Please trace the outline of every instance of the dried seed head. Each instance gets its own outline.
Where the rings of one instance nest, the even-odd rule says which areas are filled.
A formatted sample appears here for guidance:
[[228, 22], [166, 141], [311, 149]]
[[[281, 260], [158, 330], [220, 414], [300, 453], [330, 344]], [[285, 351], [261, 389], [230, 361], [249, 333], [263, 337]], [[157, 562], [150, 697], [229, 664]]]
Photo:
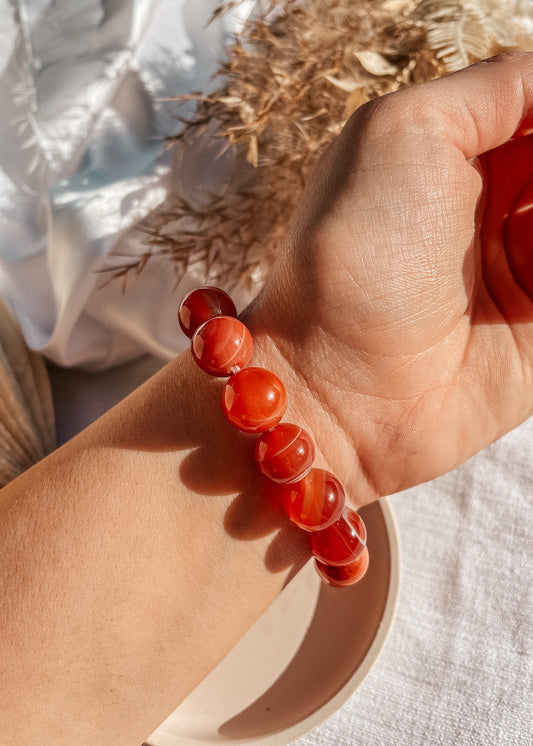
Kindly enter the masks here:
[[[147, 233], [147, 251], [135, 261], [112, 270], [117, 277], [139, 270], [153, 253], [169, 257], [179, 276], [191, 266], [209, 282], [230, 288], [242, 282], [256, 290], [263, 281], [308, 176], [319, 154], [327, 147], [353, 111], [368, 100], [411, 84], [431, 79], [510, 47], [517, 48], [516, 40], [520, 35], [522, 47], [532, 46], [532, 18], [509, 13], [508, 0], [460, 0], [443, 3], [438, 0], [308, 0], [272, 0], [260, 15], [254, 17], [235, 39], [218, 71], [219, 86], [209, 95], [194, 94], [179, 100], [197, 100], [195, 112], [171, 141], [179, 159], [187, 149], [195, 147], [202, 133], [216, 122], [217, 136], [234, 155], [222, 191], [195, 201], [187, 197], [181, 184], [175, 184], [175, 192], [140, 227]], [[216, 16], [236, 4], [233, 0], [214, 11]]]

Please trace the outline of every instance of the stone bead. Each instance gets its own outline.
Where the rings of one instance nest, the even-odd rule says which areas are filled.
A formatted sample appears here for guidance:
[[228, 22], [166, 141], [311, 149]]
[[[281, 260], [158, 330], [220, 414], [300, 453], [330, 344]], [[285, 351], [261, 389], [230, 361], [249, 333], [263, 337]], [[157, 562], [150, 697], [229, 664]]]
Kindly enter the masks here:
[[215, 376], [229, 376], [237, 372], [247, 365], [252, 355], [253, 345], [251, 334], [242, 322], [235, 318], [227, 316], [220, 316], [209, 319], [197, 329], [192, 338], [192, 351], [193, 357], [199, 366], [206, 372]]
[[[530, 177], [528, 182], [515, 199], [503, 226], [503, 237], [506, 260], [514, 282], [523, 290], [529, 302], [533, 299], [533, 264], [531, 260], [531, 238], [533, 227], [533, 178]], [[516, 176], [515, 182], [519, 182], [523, 174], [519, 172]], [[494, 184], [493, 189], [498, 189], [498, 185]], [[530, 139], [530, 153], [532, 151]]]
[[347, 508], [339, 519], [326, 528], [311, 535], [311, 543], [312, 551], [316, 558], [328, 565], [340, 566], [352, 563], [360, 556], [366, 545], [366, 526], [357, 511]]
[[281, 380], [271, 372], [265, 369], [254, 367], [248, 367], [232, 376], [225, 385], [222, 394], [222, 407], [224, 414], [231, 424], [240, 430], [249, 433], [265, 432], [279, 423], [286, 409], [286, 392]]
[[254, 452], [254, 456], [262, 473], [270, 479], [278, 483], [286, 483], [295, 482], [303, 477], [310, 469], [314, 459], [315, 449], [312, 439], [303, 429], [296, 425], [288, 423], [280, 423], [270, 430], [262, 434], [256, 441]]
[[342, 486], [335, 476], [326, 470], [318, 469], [311, 469], [305, 477], [296, 483], [282, 486], [284, 508], [291, 521], [304, 530], [312, 532], [319, 532], [333, 524], [341, 517], [345, 503], [345, 494]]
[[346, 565], [338, 566], [327, 565], [315, 558], [315, 566], [318, 573], [322, 580], [329, 585], [335, 587], [345, 587], [356, 583], [364, 577], [369, 565], [369, 554], [366, 546], [356, 560]]
[[206, 321], [211, 318], [219, 316], [227, 316], [236, 317], [237, 314], [235, 306], [231, 298], [223, 291], [215, 287], [206, 286], [194, 290], [187, 295], [180, 305], [178, 313], [178, 319], [182, 330], [187, 336], [191, 338], [197, 329]]

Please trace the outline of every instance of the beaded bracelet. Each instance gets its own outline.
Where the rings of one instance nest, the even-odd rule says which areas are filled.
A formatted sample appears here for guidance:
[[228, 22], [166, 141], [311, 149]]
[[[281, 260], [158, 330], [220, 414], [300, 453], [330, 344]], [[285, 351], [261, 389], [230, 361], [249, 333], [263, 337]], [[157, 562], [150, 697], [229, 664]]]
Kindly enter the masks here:
[[286, 408], [286, 391], [278, 377], [266, 369], [247, 366], [252, 356], [253, 344], [250, 332], [239, 319], [232, 299], [223, 291], [214, 287], [203, 287], [190, 292], [181, 303], [178, 316], [181, 329], [191, 340], [192, 355], [199, 367], [210, 375], [229, 378], [222, 391], [222, 410], [229, 422], [240, 431], [258, 435], [254, 448], [254, 456], [263, 475], [271, 481], [291, 521], [307, 533], [316, 568], [323, 581], [334, 587], [342, 587], [354, 584], [364, 576], [368, 567], [369, 557], [366, 541], [367, 534], [365, 524], [356, 511], [345, 506], [345, 495], [342, 485], [332, 473], [312, 466], [316, 449], [311, 438], [299, 425], [281, 422]]

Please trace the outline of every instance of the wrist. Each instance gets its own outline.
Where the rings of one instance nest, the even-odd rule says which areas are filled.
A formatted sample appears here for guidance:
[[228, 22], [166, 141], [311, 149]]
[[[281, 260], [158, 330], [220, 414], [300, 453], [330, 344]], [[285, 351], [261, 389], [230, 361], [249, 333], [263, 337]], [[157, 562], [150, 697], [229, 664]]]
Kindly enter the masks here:
[[[308, 551], [303, 558], [301, 548], [290, 532], [284, 531], [277, 541], [278, 561], [274, 563], [273, 535], [287, 527], [283, 512], [263, 498], [263, 481], [253, 458], [254, 437], [235, 431], [224, 417], [221, 408], [221, 397], [224, 381], [206, 374], [194, 362], [189, 352], [185, 352], [166, 366], [155, 376], [109, 413], [112, 424], [104, 417], [96, 424], [91, 436], [98, 446], [150, 454], [146, 462], [146, 482], [158, 483], [157, 500], [162, 500], [176, 515], [177, 526], [182, 521], [181, 514], [202, 523], [216, 538], [223, 556], [229, 559], [242, 553], [253, 554], [255, 563], [270, 573], [283, 568], [290, 572], [292, 554], [298, 567], [308, 558]], [[278, 584], [283, 587], [286, 573], [282, 572]], [[199, 541], [199, 551], [204, 551]]]
[[270, 369], [283, 381], [287, 391], [287, 411], [284, 419], [296, 423], [312, 434], [316, 449], [315, 466], [333, 472], [345, 486], [347, 501], [356, 509], [377, 499], [381, 496], [369, 477], [361, 456], [367, 449], [366, 443], [372, 438], [373, 429], [370, 403], [368, 398], [360, 394], [361, 427], [357, 429], [351, 419], [349, 430], [335, 412], [356, 410], [358, 395], [350, 392], [350, 401], [346, 402], [342, 387], [342, 378], [339, 373], [339, 386], [332, 385], [331, 364], [329, 359], [317, 359], [310, 356], [308, 350], [314, 348], [318, 350], [322, 346], [311, 344], [308, 337], [302, 344], [292, 334], [289, 339], [286, 334], [277, 330], [271, 320], [272, 316], [260, 303], [249, 306], [240, 317], [252, 334], [254, 341], [253, 364]]
[[[199, 368], [216, 378], [227, 378], [222, 391], [221, 404], [225, 417], [237, 431], [255, 435], [254, 458], [269, 487], [270, 501], [281, 505], [290, 521], [305, 533], [319, 575], [326, 583], [339, 587], [355, 584], [363, 577], [368, 566], [368, 551], [366, 547], [366, 529], [359, 515], [346, 501], [345, 489], [335, 474], [315, 463], [315, 448], [312, 436], [300, 425], [287, 419], [287, 391], [283, 382], [270, 368], [252, 365], [253, 339], [247, 326], [236, 317], [235, 307], [227, 294], [215, 287], [201, 287], [188, 294], [182, 301], [178, 314], [182, 328], [191, 339], [191, 353]], [[266, 346], [272, 354], [274, 348], [266, 340]]]

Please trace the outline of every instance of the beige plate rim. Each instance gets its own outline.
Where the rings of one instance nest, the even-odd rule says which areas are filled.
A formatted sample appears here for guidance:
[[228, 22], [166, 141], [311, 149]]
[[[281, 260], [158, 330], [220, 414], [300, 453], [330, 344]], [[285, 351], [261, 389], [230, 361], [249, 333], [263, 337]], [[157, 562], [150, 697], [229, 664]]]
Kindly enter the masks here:
[[388, 536], [390, 555], [390, 569], [389, 590], [381, 622], [377, 629], [376, 635], [361, 663], [342, 687], [322, 706], [301, 721], [279, 732], [249, 739], [226, 740], [224, 746], [230, 746], [240, 744], [252, 744], [256, 746], [281, 746], [304, 736], [329, 718], [344, 705], [359, 687], [367, 676], [374, 665], [385, 643], [392, 625], [397, 605], [399, 595], [400, 573], [400, 548], [397, 527], [390, 504], [387, 498], [382, 498], [379, 502]]
[[[323, 723], [345, 704], [363, 682], [375, 663], [384, 645], [392, 625], [399, 596], [400, 582], [400, 550], [398, 533], [390, 503], [386, 498], [382, 498], [377, 504], [380, 510], [387, 538], [390, 559], [388, 588], [385, 603], [371, 643], [357, 667], [341, 687], [321, 705], [311, 713], [296, 722], [281, 729], [267, 733], [241, 737], [189, 737], [168, 740], [164, 739], [165, 743], [174, 746], [207, 746], [218, 743], [222, 746], [283, 746], [305, 735]], [[147, 741], [145, 746], [158, 742], [157, 731]], [[152, 740], [155, 735], [157, 740]]]

